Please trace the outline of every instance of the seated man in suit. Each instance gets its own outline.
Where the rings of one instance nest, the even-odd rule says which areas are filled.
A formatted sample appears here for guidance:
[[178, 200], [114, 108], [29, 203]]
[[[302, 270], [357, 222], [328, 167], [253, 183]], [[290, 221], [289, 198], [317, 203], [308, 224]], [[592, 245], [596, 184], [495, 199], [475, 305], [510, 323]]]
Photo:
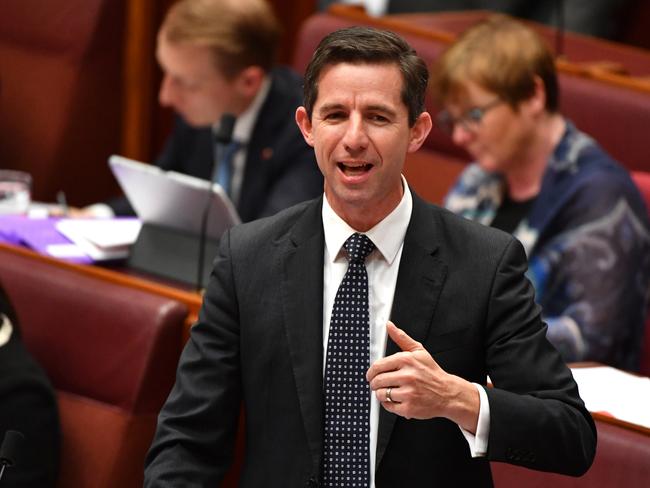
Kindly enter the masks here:
[[[214, 165], [214, 136], [223, 113], [231, 113], [237, 117], [233, 137], [239, 146], [225, 181], [218, 181], [227, 188], [243, 222], [272, 214], [291, 205], [316, 196], [322, 192], [322, 177], [316, 168], [313, 153], [305, 143], [293, 121], [293, 113], [300, 103], [302, 79], [287, 68], [273, 66], [279, 35], [279, 26], [272, 10], [265, 0], [181, 0], [170, 8], [158, 34], [157, 57], [164, 73], [159, 95], [160, 104], [174, 109], [179, 115], [173, 132], [156, 163], [158, 167], [206, 179], [211, 179]], [[126, 199], [122, 197], [108, 202], [109, 208], [100, 213], [124, 215], [134, 213]], [[85, 209], [99, 216], [98, 206]]]
[[20, 339], [20, 331], [16, 315], [3, 288], [0, 285], [0, 443], [8, 430], [18, 431], [24, 435], [24, 440], [16, 453], [16, 466], [6, 469], [0, 485], [15, 488], [46, 488], [55, 486], [58, 472], [60, 441], [60, 430], [55, 392], [44, 372], [28, 353]]
[[[325, 178], [325, 196], [295, 206], [272, 217], [232, 228], [223, 236], [199, 317], [180, 360], [176, 383], [160, 415], [157, 430], [145, 467], [145, 487], [217, 486], [229, 467], [241, 404], [246, 419], [246, 452], [240, 487], [369, 487], [492, 486], [489, 460], [508, 462], [536, 469], [579, 475], [589, 468], [596, 450], [595, 427], [569, 370], [547, 338], [531, 285], [525, 277], [526, 261], [522, 245], [510, 235], [472, 222], [417, 198], [402, 175], [406, 154], [418, 150], [432, 127], [431, 116], [423, 109], [428, 76], [427, 66], [403, 39], [391, 32], [355, 27], [331, 33], [322, 40], [306, 70], [304, 103], [295, 116]], [[488, 373], [495, 387], [485, 388]]]
[[597, 361], [627, 370], [638, 371], [650, 280], [650, 225], [644, 203], [628, 172], [614, 161], [592, 138], [581, 132], [559, 113], [558, 83], [552, 54], [542, 39], [526, 26], [508, 17], [496, 16], [470, 29], [445, 52], [434, 71], [433, 91], [447, 108], [439, 114], [439, 125], [477, 160], [465, 170], [446, 198], [447, 208], [468, 218], [514, 234], [524, 244], [529, 260], [529, 277], [535, 286], [537, 302], [542, 306], [550, 341], [559, 349], [566, 361]]

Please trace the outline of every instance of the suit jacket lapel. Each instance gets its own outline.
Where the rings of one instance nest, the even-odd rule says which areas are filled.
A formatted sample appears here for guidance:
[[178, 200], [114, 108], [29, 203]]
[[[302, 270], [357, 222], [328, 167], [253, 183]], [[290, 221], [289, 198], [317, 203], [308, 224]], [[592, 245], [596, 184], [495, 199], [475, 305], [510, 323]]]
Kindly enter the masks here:
[[[392, 309], [391, 320], [417, 341], [424, 342], [430, 330], [436, 305], [446, 277], [447, 266], [437, 257], [438, 241], [436, 237], [437, 221], [436, 211], [413, 194], [413, 212], [405, 238]], [[392, 432], [396, 416], [380, 408], [376, 466], [379, 466]], [[397, 345], [389, 339], [386, 348], [386, 357], [399, 351]]]
[[323, 271], [324, 237], [321, 214], [322, 199], [311, 204], [295, 224], [288, 239], [282, 243], [284, 250], [281, 255], [283, 275], [281, 281], [284, 318], [299, 402], [315, 470], [319, 467], [322, 446], [323, 400], [322, 384], [323, 344], [322, 312], [323, 304]]

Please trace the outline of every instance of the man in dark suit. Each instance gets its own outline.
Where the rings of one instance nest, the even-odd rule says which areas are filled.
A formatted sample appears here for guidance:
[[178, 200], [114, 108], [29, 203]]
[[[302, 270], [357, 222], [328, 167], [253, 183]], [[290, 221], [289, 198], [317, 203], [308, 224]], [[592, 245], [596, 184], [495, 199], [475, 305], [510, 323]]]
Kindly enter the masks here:
[[[293, 115], [301, 100], [301, 79], [297, 74], [284, 67], [273, 67], [279, 32], [279, 26], [270, 6], [263, 0], [182, 0], [171, 7], [158, 34], [157, 57], [164, 73], [159, 95], [160, 104], [174, 109], [178, 115], [174, 130], [155, 164], [160, 168], [211, 180], [214, 164], [214, 135], [224, 112], [237, 116], [233, 137], [239, 144], [225, 183], [243, 222], [270, 215], [293, 204], [315, 197], [322, 192], [323, 179], [315, 164], [313, 152], [305, 143], [293, 120]], [[107, 202], [114, 214], [123, 215], [134, 214], [126, 198], [121, 197]]]
[[[239, 485], [297, 487], [492, 486], [489, 460], [580, 476], [589, 468], [595, 452], [595, 427], [567, 367], [545, 337], [545, 327], [533, 299], [533, 289], [525, 277], [526, 259], [521, 245], [509, 235], [459, 218], [416, 197], [401, 174], [406, 154], [418, 150], [431, 129], [431, 116], [423, 110], [428, 74], [423, 60], [396, 34], [365, 28], [351, 28], [329, 34], [319, 45], [306, 72], [304, 106], [297, 110], [296, 119], [326, 179], [324, 197], [295, 206], [273, 217], [233, 228], [224, 236], [201, 312], [180, 362], [176, 384], [160, 415], [157, 433], [147, 459], [144, 481], [147, 487], [216, 486], [229, 467], [241, 404], [246, 419], [246, 455]], [[495, 387], [485, 388], [488, 373]]]

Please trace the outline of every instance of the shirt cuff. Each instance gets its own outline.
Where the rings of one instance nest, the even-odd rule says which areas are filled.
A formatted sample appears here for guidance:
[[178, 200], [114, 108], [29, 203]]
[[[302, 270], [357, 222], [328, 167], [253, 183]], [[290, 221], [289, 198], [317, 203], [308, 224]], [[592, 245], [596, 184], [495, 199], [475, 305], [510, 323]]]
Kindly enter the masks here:
[[471, 383], [478, 389], [480, 404], [478, 421], [476, 434], [473, 434], [459, 426], [459, 427], [469, 446], [472, 458], [486, 456], [487, 452], [488, 442], [490, 427], [490, 409], [487, 395], [483, 387], [475, 383]]

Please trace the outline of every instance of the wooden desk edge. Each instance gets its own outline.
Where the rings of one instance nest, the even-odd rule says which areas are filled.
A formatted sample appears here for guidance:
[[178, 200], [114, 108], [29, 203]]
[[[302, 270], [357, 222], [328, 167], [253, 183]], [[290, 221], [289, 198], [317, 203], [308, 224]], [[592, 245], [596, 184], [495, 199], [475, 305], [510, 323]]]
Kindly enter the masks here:
[[183, 335], [183, 343], [187, 340], [191, 326], [197, 319], [199, 310], [203, 299], [199, 294], [182, 290], [130, 275], [92, 265], [76, 264], [40, 254], [28, 249], [0, 242], [0, 250], [26, 258], [46, 263], [52, 266], [88, 276], [94, 277], [101, 280], [163, 296], [177, 301], [187, 306], [188, 314], [185, 320]]

